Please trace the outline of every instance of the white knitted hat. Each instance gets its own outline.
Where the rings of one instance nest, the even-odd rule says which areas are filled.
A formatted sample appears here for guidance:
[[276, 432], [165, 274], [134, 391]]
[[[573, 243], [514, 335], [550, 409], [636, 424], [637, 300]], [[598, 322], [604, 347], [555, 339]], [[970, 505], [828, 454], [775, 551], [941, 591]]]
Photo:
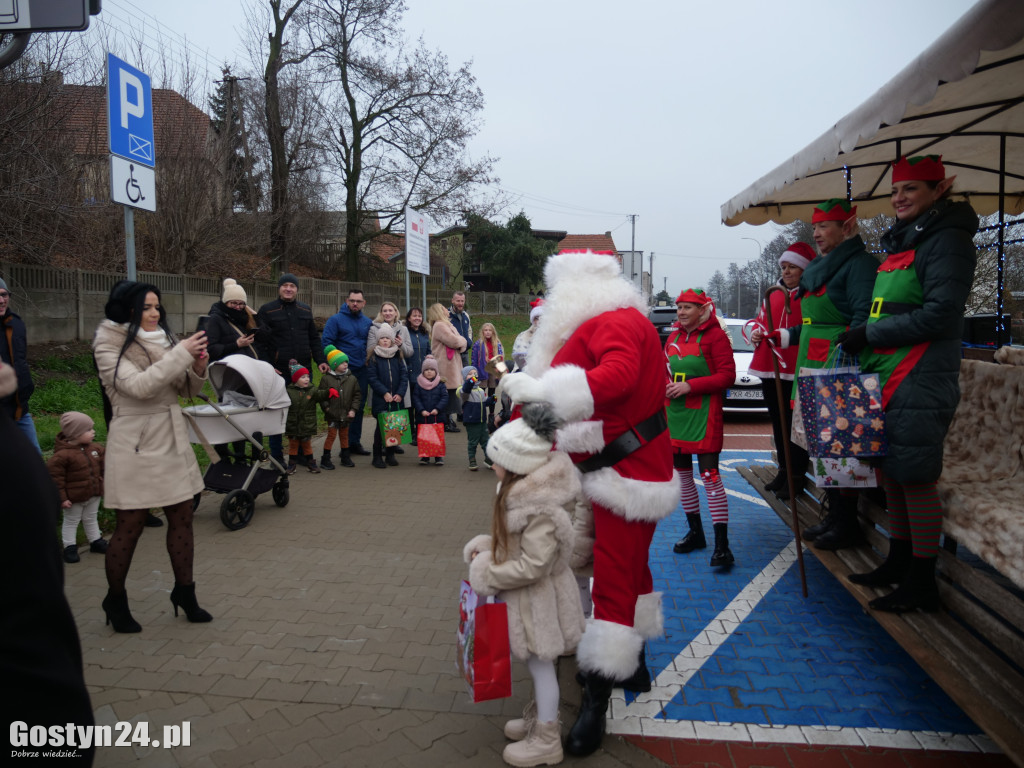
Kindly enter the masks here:
[[242, 301], [247, 303], [247, 296], [244, 288], [231, 278], [228, 278], [223, 281], [223, 287], [222, 302], [235, 301]]
[[549, 457], [558, 423], [547, 403], [529, 403], [522, 408], [522, 418], [511, 421], [495, 431], [489, 439], [486, 450], [488, 456], [492, 461], [511, 472], [522, 475], [529, 474], [544, 465]]

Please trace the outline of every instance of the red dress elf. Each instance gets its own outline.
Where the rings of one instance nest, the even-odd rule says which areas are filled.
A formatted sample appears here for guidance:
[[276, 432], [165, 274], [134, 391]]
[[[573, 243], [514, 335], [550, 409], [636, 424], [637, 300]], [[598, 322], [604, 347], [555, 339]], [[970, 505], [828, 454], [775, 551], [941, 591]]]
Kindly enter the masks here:
[[719, 457], [724, 441], [723, 410], [725, 390], [735, 381], [735, 363], [729, 338], [719, 324], [712, 301], [702, 290], [686, 289], [676, 299], [678, 322], [666, 342], [665, 351], [671, 379], [667, 385], [667, 417], [673, 454], [673, 464], [680, 481], [681, 501], [690, 531], [673, 548], [675, 553], [682, 554], [707, 547], [701, 519], [699, 497], [694, 479], [692, 454], [696, 454], [715, 534], [715, 546], [710, 562], [711, 566], [729, 566], [735, 561], [728, 545], [728, 502], [718, 468]]

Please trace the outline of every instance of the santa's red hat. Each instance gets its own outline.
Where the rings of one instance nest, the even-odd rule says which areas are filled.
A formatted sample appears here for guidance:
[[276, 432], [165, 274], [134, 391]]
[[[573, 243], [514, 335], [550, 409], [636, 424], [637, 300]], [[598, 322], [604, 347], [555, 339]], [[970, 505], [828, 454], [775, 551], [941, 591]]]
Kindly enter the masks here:
[[857, 207], [852, 205], [846, 200], [839, 198], [834, 198], [825, 201], [814, 208], [812, 219], [812, 223], [828, 221], [835, 221], [844, 222], [851, 218], [856, 216]]
[[788, 263], [801, 269], [806, 269], [809, 263], [815, 258], [816, 254], [813, 248], [804, 242], [798, 241], [787, 248], [787, 249], [779, 258], [778, 262], [781, 267], [784, 264]]
[[940, 181], [946, 178], [945, 171], [942, 161], [942, 155], [925, 155], [924, 156], [902, 157], [892, 164], [892, 183], [907, 181]]
[[703, 290], [689, 288], [680, 293], [675, 302], [677, 305], [681, 303], [691, 303], [699, 306], [703, 306], [711, 302], [711, 299], [705, 294]]

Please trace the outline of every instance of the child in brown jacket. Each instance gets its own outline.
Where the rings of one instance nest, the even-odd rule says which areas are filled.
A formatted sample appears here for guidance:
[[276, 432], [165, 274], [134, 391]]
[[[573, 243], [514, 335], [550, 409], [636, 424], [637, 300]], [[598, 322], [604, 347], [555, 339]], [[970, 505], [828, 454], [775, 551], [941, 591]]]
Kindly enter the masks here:
[[61, 431], [57, 434], [55, 452], [46, 465], [60, 493], [63, 512], [62, 536], [65, 563], [75, 563], [80, 561], [76, 542], [78, 523], [82, 522], [92, 553], [106, 553], [107, 543], [102, 537], [96, 519], [103, 489], [104, 447], [94, 441], [95, 431], [92, 419], [85, 414], [72, 411], [62, 415], [60, 421]]

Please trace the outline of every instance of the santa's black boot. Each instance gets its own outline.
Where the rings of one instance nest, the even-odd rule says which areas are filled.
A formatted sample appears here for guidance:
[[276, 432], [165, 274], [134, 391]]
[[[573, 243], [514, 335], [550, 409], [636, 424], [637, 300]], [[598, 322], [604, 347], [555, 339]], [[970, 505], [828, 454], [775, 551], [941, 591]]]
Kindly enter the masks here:
[[605, 730], [605, 722], [606, 712], [614, 683], [612, 679], [591, 672], [584, 675], [584, 679], [580, 712], [566, 739], [565, 749], [569, 754], [580, 757], [590, 755], [600, 747]]

